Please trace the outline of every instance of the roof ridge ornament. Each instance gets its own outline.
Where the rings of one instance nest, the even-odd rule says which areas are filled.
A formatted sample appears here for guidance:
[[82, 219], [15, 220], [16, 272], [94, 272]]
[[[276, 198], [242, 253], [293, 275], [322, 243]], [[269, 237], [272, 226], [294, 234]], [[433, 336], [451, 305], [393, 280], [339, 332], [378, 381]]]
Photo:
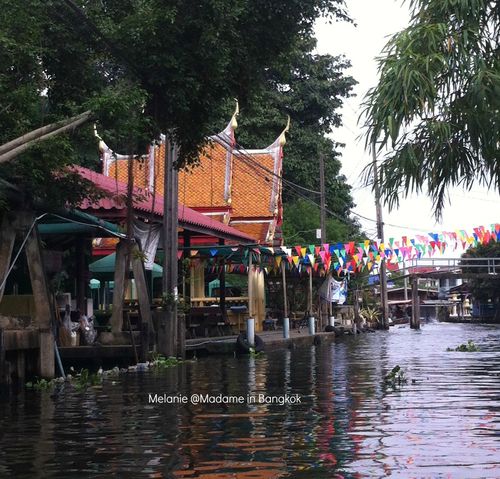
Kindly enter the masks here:
[[231, 121], [230, 123], [233, 130], [237, 128], [238, 127], [237, 118], [238, 114], [239, 116], [239, 103], [237, 98], [234, 99], [236, 103], [235, 110], [232, 116]]
[[239, 103], [237, 99], [233, 99], [236, 103], [235, 110], [230, 120], [224, 130], [220, 133], [209, 137], [209, 139], [221, 140], [225, 143], [224, 139], [229, 144], [233, 145], [234, 141], [234, 130], [238, 127], [237, 118], [239, 114]]
[[94, 136], [98, 139], [98, 147], [100, 152], [103, 153], [104, 153], [105, 150], [109, 150], [109, 148], [105, 142], [104, 142], [103, 138], [99, 135], [96, 122], [93, 125]]
[[284, 146], [286, 143], [286, 133], [289, 131], [290, 127], [290, 115], [287, 115], [287, 122], [286, 126], [280, 135], [278, 140], [280, 146]]

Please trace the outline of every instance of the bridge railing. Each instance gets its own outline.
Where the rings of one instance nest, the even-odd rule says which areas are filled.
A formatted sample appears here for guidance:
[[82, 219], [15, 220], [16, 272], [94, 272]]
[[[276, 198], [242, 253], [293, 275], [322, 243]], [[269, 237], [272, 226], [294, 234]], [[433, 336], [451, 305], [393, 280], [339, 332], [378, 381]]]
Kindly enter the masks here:
[[479, 273], [479, 272], [494, 275], [500, 274], [500, 258], [490, 257], [492, 258], [421, 258], [419, 259], [415, 258], [406, 263], [406, 269], [410, 274], [412, 270], [416, 271], [420, 268], [431, 268], [437, 271], [449, 271]]

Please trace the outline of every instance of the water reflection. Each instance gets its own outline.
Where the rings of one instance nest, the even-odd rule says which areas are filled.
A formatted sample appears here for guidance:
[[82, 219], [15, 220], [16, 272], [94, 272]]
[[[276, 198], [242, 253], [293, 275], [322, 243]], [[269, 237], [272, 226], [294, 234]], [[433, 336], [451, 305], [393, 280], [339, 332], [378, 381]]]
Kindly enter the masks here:
[[[498, 441], [500, 398], [500, 330], [497, 326], [426, 325], [420, 333], [404, 328], [342, 340], [333, 344], [301, 349], [274, 351], [261, 357], [229, 357], [207, 358], [162, 371], [120, 376], [115, 384], [108, 380], [102, 387], [79, 392], [67, 387], [53, 392], [28, 393], [0, 406], [0, 477], [121, 477], [219, 479], [329, 478], [394, 477], [462, 477], [469, 478], [500, 477]], [[149, 394], [202, 394], [244, 397], [300, 395], [302, 404], [147, 404]], [[404, 368], [411, 381], [399, 390], [390, 390], [383, 386], [383, 377], [397, 363]], [[446, 352], [446, 347], [453, 347], [472, 338], [482, 351], [475, 353]]]

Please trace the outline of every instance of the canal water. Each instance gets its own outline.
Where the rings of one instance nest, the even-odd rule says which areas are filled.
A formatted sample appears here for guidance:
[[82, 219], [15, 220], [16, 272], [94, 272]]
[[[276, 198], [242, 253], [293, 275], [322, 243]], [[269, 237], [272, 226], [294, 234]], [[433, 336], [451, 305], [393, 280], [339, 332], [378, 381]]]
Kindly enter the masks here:
[[[345, 338], [329, 344], [291, 350], [277, 350], [256, 358], [208, 357], [163, 370], [122, 374], [113, 380], [106, 379], [101, 387], [78, 391], [71, 386], [43, 392], [28, 391], [0, 406], [0, 477], [31, 478], [106, 477], [129, 478], [248, 479], [298, 478], [303, 479], [383, 477], [420, 478], [500, 478], [500, 327], [492, 325], [434, 324], [424, 325], [419, 332], [396, 326], [390, 331]], [[191, 404], [190, 397], [194, 394], [221, 397], [245, 397], [244, 404]], [[408, 383], [394, 388], [384, 383], [384, 377], [397, 364], [405, 371]], [[480, 352], [446, 352], [447, 347], [454, 347], [470, 339], [480, 348]], [[149, 403], [155, 394], [171, 401], [175, 398], [190, 398], [187, 404]], [[284, 401], [289, 394], [287, 404], [260, 403], [259, 394], [267, 401]]]

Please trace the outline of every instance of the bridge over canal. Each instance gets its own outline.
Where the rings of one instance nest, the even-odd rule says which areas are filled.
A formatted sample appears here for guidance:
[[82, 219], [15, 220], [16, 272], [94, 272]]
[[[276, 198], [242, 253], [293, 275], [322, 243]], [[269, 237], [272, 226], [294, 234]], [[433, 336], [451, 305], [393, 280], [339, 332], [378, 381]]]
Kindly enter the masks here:
[[420, 305], [418, 293], [418, 278], [432, 278], [436, 279], [455, 278], [467, 279], [482, 278], [492, 278], [500, 280], [500, 257], [472, 258], [443, 258], [415, 258], [395, 272], [401, 272], [403, 278], [409, 278], [411, 286], [412, 314], [410, 321], [410, 326], [415, 329], [420, 328]]

